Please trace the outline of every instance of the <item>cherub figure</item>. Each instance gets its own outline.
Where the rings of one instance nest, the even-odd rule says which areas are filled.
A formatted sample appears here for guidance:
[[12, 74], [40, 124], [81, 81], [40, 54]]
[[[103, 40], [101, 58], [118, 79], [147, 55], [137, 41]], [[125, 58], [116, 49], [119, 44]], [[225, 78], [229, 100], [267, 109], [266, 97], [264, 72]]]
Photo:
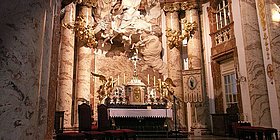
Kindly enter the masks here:
[[169, 101], [173, 98], [170, 97], [174, 95], [174, 89], [171, 87], [176, 87], [176, 86], [173, 82], [171, 78], [166, 78], [165, 81], [162, 81], [162, 87], [164, 91], [167, 91], [164, 93], [165, 99], [166, 97]]
[[113, 87], [114, 87], [114, 83], [117, 82], [111, 77], [108, 78], [108, 80], [105, 76], [97, 74], [91, 72], [92, 75], [100, 78], [98, 79], [101, 80], [102, 83], [97, 91], [99, 95], [98, 96], [100, 103], [104, 103], [104, 98], [105, 100], [108, 96], [109, 98], [109, 94], [112, 93]]

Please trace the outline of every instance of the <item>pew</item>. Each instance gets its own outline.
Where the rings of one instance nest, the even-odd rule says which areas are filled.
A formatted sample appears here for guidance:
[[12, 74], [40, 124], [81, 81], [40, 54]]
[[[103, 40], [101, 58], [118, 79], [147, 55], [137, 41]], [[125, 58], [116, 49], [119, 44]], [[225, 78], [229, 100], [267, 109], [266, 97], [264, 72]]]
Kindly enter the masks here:
[[254, 140], [258, 139], [259, 140], [263, 140], [265, 137], [265, 140], [272, 140], [273, 135], [275, 136], [275, 140], [278, 140], [278, 130], [274, 128], [259, 127], [253, 126], [237, 126], [236, 129], [237, 136], [239, 140], [244, 139], [250, 139]]

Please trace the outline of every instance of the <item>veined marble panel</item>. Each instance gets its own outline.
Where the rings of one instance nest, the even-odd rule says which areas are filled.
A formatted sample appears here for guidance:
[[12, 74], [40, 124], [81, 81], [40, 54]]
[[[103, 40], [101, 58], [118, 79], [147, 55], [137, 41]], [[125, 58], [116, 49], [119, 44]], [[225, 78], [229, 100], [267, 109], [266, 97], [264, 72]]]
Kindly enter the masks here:
[[[270, 52], [272, 57], [273, 73], [273, 77], [275, 81], [275, 83], [272, 83], [275, 85], [276, 89], [277, 96], [278, 100], [278, 105], [280, 105], [280, 55], [280, 33], [280, 14], [278, 10], [279, 10], [279, 6], [278, 8], [275, 4], [271, 4], [270, 7], [271, 8], [265, 8], [269, 11], [266, 12], [270, 14], [266, 16], [270, 18], [268, 18], [268, 25], [270, 33], [269, 37], [270, 39]], [[278, 107], [280, 111], [280, 106]], [[278, 17], [276, 20], [275, 17]]]
[[[268, 95], [266, 83], [264, 63], [263, 62], [263, 58], [261, 45], [260, 34], [259, 28], [255, 1], [248, 1], [242, 0], [240, 4], [241, 6], [242, 24], [244, 40], [245, 54], [247, 69], [248, 76], [247, 81], [249, 85], [249, 93], [251, 105], [252, 113], [252, 120], [253, 125], [262, 126], [271, 126], [271, 121], [269, 105]], [[237, 47], [242, 47], [241, 45]]]
[[12, 0], [8, 1], [2, 1], [0, 7], [1, 18], [0, 25], [0, 73], [0, 88], [1, 92], [0, 97], [0, 129], [0, 139], [11, 140], [15, 140], [19, 139], [23, 140], [40, 139], [44, 139], [46, 133], [47, 127], [48, 97], [48, 91], [51, 49], [52, 44], [53, 16], [52, 1], [21, 1]]

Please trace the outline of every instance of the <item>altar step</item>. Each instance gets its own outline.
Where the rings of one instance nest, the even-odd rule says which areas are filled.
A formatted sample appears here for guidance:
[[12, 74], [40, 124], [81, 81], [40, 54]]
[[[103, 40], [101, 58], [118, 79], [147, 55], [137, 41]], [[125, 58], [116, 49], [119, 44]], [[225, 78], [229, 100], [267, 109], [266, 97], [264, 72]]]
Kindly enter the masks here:
[[183, 132], [179, 131], [180, 132], [168, 131], [138, 131], [137, 133], [137, 137], [140, 138], [186, 138], [188, 137], [188, 133], [187, 132]]

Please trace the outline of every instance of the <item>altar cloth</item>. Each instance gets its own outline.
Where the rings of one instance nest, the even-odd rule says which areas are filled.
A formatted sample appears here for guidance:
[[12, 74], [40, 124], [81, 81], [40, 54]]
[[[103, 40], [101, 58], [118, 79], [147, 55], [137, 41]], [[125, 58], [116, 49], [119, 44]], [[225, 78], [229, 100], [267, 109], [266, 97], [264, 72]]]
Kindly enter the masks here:
[[171, 118], [173, 117], [172, 110], [173, 109], [133, 109], [115, 108], [111, 108], [109, 109], [108, 110], [109, 116], [112, 118], [118, 118], [116, 117], [123, 118]]

